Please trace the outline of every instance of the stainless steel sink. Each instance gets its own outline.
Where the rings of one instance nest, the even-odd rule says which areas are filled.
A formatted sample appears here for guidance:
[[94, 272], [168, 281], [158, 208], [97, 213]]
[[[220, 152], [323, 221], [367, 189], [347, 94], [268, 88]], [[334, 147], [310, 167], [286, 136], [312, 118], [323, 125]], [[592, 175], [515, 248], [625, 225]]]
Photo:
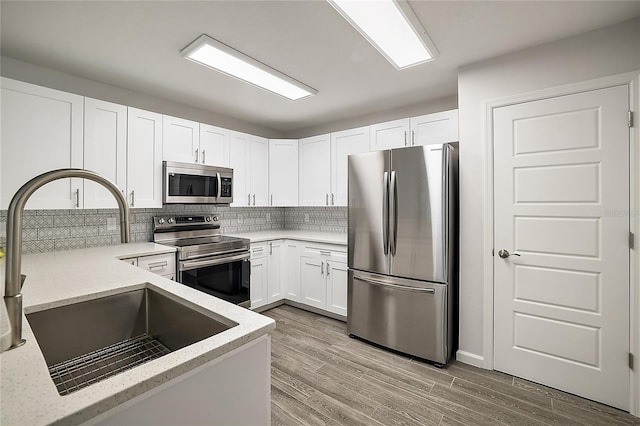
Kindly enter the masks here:
[[144, 288], [89, 301], [72, 304], [28, 314], [26, 316], [46, 361], [53, 380], [60, 394], [64, 395], [212, 336], [238, 325], [230, 320], [225, 323], [198, 312], [182, 303], [149, 288]]

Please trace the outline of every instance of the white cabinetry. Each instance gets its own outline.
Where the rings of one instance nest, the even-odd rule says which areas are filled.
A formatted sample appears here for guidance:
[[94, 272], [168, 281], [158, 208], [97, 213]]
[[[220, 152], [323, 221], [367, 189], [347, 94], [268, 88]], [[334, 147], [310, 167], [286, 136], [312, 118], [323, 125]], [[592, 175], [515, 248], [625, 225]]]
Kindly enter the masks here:
[[370, 150], [373, 151], [397, 148], [408, 146], [409, 141], [410, 123], [410, 119], [406, 118], [382, 123], [375, 124], [370, 126]]
[[284, 240], [284, 247], [282, 264], [283, 284], [283, 290], [282, 290], [284, 298], [297, 302], [300, 302], [300, 284], [301, 280], [300, 265], [300, 250], [302, 245], [299, 241], [293, 240]]
[[162, 115], [156, 113], [128, 107], [127, 132], [127, 196], [131, 207], [140, 208], [162, 208], [162, 154], [163, 148]]
[[229, 167], [230, 145], [229, 139], [230, 134], [229, 130], [201, 123], [200, 124], [200, 143], [199, 160], [201, 164], [218, 166]]
[[[17, 190], [30, 179], [42, 173], [58, 168], [83, 168], [83, 97], [2, 77], [1, 82], [0, 179], [0, 209], [7, 209], [11, 199]], [[52, 182], [39, 189], [29, 200], [26, 205], [26, 209], [71, 209], [81, 206], [82, 179], [65, 179]]]
[[237, 132], [230, 132], [230, 148], [229, 167], [234, 168], [233, 193], [234, 201], [231, 206], [267, 206], [269, 185], [268, 177], [269, 163], [269, 143], [268, 139]]
[[411, 146], [448, 143], [458, 141], [458, 109], [454, 110], [446, 111], [410, 118], [411, 136]]
[[283, 258], [284, 244], [283, 240], [267, 241], [268, 271], [268, 303], [270, 303], [283, 299], [283, 288], [287, 286], [282, 284], [284, 276], [282, 272], [283, 268]]
[[324, 206], [329, 205], [330, 201], [331, 183], [331, 139], [329, 134], [300, 139], [299, 144], [299, 206]]
[[254, 309], [273, 302], [283, 299], [283, 290], [286, 286], [283, 274], [283, 264], [284, 240], [273, 240], [273, 241], [255, 243], [251, 243], [251, 281], [250, 290], [251, 308]]
[[298, 141], [289, 139], [271, 139], [269, 142], [269, 206], [298, 206]]
[[120, 259], [132, 265], [139, 267], [148, 271], [165, 277], [175, 281], [176, 279], [176, 258], [174, 253], [168, 253], [164, 254], [126, 258]]
[[370, 146], [370, 130], [369, 126], [337, 132], [331, 134], [331, 205], [342, 206], [347, 206], [348, 159], [348, 155], [369, 152]]
[[346, 247], [342, 246], [322, 244], [305, 245], [300, 257], [300, 264], [301, 302], [310, 306], [344, 316], [347, 314], [347, 280]]
[[[126, 184], [127, 144], [127, 107], [122, 105], [89, 98], [84, 98], [84, 168], [97, 173], [115, 183], [125, 195], [127, 188]], [[84, 202], [80, 204], [87, 208], [117, 208], [117, 203], [112, 194], [102, 186], [89, 180], [84, 180]]]
[[200, 162], [200, 151], [199, 153], [200, 138], [199, 123], [192, 121], [165, 115], [163, 117], [163, 160], [179, 162], [196, 163]]

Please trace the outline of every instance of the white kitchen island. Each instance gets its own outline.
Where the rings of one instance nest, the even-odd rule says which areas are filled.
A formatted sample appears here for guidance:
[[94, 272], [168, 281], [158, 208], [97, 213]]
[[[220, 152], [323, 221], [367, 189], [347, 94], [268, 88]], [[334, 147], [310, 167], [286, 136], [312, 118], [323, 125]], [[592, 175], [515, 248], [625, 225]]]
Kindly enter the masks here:
[[[23, 289], [25, 314], [147, 287], [165, 294], [191, 308], [224, 323], [237, 324], [227, 330], [124, 372], [64, 396], [59, 394], [50, 376], [43, 356], [28, 322], [23, 314], [23, 336], [27, 344], [0, 354], [0, 425], [148, 424], [270, 424], [270, 331], [275, 329], [275, 322], [271, 319], [192, 289], [119, 260], [125, 258], [171, 253], [174, 249], [152, 243], [131, 243], [112, 246], [23, 256], [22, 273], [27, 276]], [[4, 288], [4, 263], [0, 281]]]

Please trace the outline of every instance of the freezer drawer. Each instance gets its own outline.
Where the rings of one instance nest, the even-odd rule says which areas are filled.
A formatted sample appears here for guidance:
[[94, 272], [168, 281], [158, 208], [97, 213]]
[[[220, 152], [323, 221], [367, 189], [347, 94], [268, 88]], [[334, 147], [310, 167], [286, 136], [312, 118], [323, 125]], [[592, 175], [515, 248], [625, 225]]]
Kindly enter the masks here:
[[446, 363], [449, 357], [450, 341], [450, 328], [447, 320], [448, 314], [447, 285], [372, 274], [350, 269], [348, 273], [348, 315], [347, 330], [350, 334], [392, 349], [442, 364]]

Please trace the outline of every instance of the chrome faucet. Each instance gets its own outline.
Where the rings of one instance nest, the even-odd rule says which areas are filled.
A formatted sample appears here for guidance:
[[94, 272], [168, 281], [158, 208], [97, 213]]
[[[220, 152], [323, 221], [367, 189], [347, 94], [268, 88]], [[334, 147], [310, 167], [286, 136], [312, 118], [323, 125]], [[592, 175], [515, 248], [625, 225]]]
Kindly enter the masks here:
[[121, 234], [121, 242], [126, 243], [130, 242], [129, 215], [129, 209], [125, 197], [115, 185], [107, 179], [93, 172], [82, 169], [68, 168], [50, 171], [33, 178], [21, 187], [13, 197], [8, 208], [7, 225], [5, 294], [4, 299], [11, 327], [11, 349], [22, 345], [26, 342], [22, 338], [22, 297], [21, 290], [26, 276], [21, 274], [22, 227], [23, 213], [26, 202], [35, 191], [47, 183], [64, 178], [84, 178], [100, 184], [110, 191], [117, 201], [120, 212]]

